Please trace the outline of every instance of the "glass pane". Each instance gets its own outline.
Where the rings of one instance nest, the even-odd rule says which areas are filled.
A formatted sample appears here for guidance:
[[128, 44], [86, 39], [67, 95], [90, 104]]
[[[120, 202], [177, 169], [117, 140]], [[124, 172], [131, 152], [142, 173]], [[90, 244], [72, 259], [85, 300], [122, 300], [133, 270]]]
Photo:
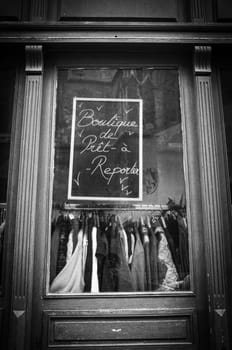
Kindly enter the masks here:
[[174, 69], [157, 69], [153, 67], [132, 69], [62, 69], [58, 71], [57, 111], [56, 118], [54, 172], [50, 267], [50, 292], [55, 293], [176, 291], [189, 290], [189, 259], [183, 163], [183, 154], [178, 71]]
[[13, 95], [14, 89], [14, 79], [15, 73], [9, 69], [0, 70], [0, 79], [1, 83], [0, 92], [0, 107], [1, 113], [0, 136], [0, 155], [1, 153], [0, 162], [0, 285], [2, 285], [2, 272], [3, 258], [4, 236], [5, 231], [6, 211], [7, 184], [8, 180], [8, 172], [10, 149], [10, 138], [12, 118]]
[[232, 91], [231, 82], [232, 74], [232, 70], [226, 69], [228, 70], [222, 70], [221, 73], [222, 95], [223, 100], [224, 118], [225, 127], [226, 139], [227, 148], [228, 164], [229, 170], [230, 184], [231, 202], [232, 200], [232, 142], [231, 138], [232, 128], [232, 122], [231, 118], [232, 110]]
[[1, 119], [0, 132], [0, 146], [1, 150], [0, 169], [0, 203], [5, 203], [6, 201], [7, 182], [8, 174], [9, 153], [10, 149], [10, 134], [11, 130], [12, 110], [13, 92], [14, 84], [14, 72], [7, 70], [0, 70], [1, 87], [0, 100]]

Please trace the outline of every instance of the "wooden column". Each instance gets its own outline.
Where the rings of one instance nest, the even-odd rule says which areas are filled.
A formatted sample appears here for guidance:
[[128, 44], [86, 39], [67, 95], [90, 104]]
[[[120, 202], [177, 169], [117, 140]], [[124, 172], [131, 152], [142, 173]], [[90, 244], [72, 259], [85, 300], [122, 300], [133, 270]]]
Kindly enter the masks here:
[[205, 2], [204, 0], [191, 0], [191, 20], [194, 22], [205, 22], [206, 20]]
[[42, 21], [46, 20], [47, 14], [47, 0], [31, 0], [30, 3], [30, 20], [33, 21]]
[[224, 215], [222, 203], [222, 197], [220, 189], [220, 177], [219, 158], [217, 142], [218, 132], [216, 125], [215, 113], [213, 99], [211, 68], [211, 46], [195, 46], [195, 77], [197, 97], [199, 126], [199, 134], [201, 149], [200, 156], [203, 210], [204, 228], [204, 242], [206, 250], [206, 261], [208, 281], [208, 292], [209, 308], [211, 331], [211, 345], [212, 349], [223, 350], [229, 350], [228, 327], [228, 321], [226, 299], [226, 284], [225, 239], [224, 235], [225, 231]]
[[41, 109], [42, 81], [42, 73], [43, 69], [42, 60], [42, 46], [26, 46], [25, 88], [23, 109], [22, 130], [20, 150], [19, 171], [16, 211], [15, 238], [14, 249], [12, 299], [12, 308], [10, 334], [10, 349], [25, 350], [30, 348], [30, 322], [33, 276], [34, 244], [35, 220], [36, 210], [37, 181], [40, 127]]

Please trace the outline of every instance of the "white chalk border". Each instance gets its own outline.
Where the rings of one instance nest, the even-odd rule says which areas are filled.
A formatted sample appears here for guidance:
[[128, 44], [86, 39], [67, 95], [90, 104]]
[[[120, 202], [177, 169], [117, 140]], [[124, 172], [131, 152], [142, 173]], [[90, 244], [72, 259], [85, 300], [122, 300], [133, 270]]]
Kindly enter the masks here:
[[[71, 140], [70, 151], [69, 166], [68, 189], [68, 200], [72, 200], [105, 201], [142, 201], [143, 189], [143, 129], [143, 99], [131, 99], [109, 98], [94, 98], [74, 97], [73, 100], [72, 123], [71, 134]], [[131, 198], [129, 197], [110, 197], [88, 196], [72, 196], [72, 184], [73, 164], [75, 136], [76, 114], [76, 104], [80, 101], [85, 101], [118, 102], [134, 102], [139, 103], [139, 196]]]

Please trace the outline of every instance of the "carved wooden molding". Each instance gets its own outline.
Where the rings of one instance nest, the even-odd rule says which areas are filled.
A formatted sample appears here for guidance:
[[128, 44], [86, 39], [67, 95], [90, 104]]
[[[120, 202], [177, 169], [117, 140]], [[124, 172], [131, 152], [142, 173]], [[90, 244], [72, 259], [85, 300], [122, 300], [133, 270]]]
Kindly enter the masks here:
[[26, 63], [25, 70], [27, 74], [42, 74], [43, 68], [42, 48], [42, 46], [40, 45], [27, 45], [25, 49], [26, 59]]
[[[22, 130], [20, 150], [19, 174], [16, 209], [15, 238], [15, 243], [13, 267], [13, 288], [12, 305], [14, 316], [20, 320], [15, 323], [18, 326], [13, 328], [11, 338], [16, 340], [14, 332], [21, 335], [17, 341], [21, 342], [20, 348], [24, 349], [28, 348], [24, 343], [27, 334], [29, 336], [27, 325], [22, 325], [27, 318], [26, 316], [31, 310], [30, 300], [32, 291], [34, 251], [34, 238], [35, 226], [36, 204], [37, 182], [38, 161], [39, 149], [40, 121], [42, 89], [42, 46], [26, 46], [26, 64], [25, 73], [27, 73], [25, 83], [22, 125]], [[16, 328], [20, 326], [20, 333]], [[25, 317], [20, 317], [25, 314]]]
[[157, 44], [196, 44], [196, 42], [201, 45], [216, 44], [232, 45], [232, 25], [223, 23], [218, 24], [214, 23], [169, 23], [137, 22], [133, 23], [123, 22], [89, 22], [79, 21], [77, 22], [49, 22], [34, 23], [22, 22], [0, 23], [0, 43], [31, 44], [32, 40], [38, 44], [42, 44], [46, 42], [48, 44], [78, 44], [85, 43], [90, 45], [94, 43], [127, 43], [131, 40], [134, 44], [138, 43]]
[[47, 8], [47, 0], [31, 0], [30, 3], [31, 4], [30, 11], [30, 17], [31, 21], [37, 21], [46, 20]]
[[199, 123], [199, 134], [201, 149], [200, 159], [201, 163], [202, 196], [203, 204], [203, 209], [204, 229], [205, 235], [204, 239], [206, 251], [206, 259], [208, 278], [208, 283], [209, 305], [211, 312], [211, 325], [213, 332], [213, 343], [217, 344], [216, 349], [220, 349], [224, 345], [228, 346], [228, 329], [225, 293], [225, 285], [226, 277], [224, 230], [224, 225], [222, 205], [222, 200], [220, 192], [220, 184], [219, 163], [217, 141], [217, 133], [213, 100], [210, 58], [211, 54], [211, 47], [207, 46], [206, 47], [198, 46], [195, 49], [195, 68]]
[[200, 0], [191, 0], [191, 18], [193, 22], [205, 22], [206, 20], [205, 6], [204, 1]]
[[211, 54], [212, 50], [211, 46], [196, 46], [195, 49], [195, 73], [198, 74], [203, 74], [203, 75], [212, 73], [211, 72]]

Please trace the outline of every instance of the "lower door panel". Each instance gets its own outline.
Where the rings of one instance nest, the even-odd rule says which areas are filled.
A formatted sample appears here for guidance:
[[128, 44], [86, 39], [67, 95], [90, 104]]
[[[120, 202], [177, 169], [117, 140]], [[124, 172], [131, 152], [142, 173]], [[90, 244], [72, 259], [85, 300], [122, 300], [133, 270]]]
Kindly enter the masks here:
[[45, 324], [43, 328], [47, 332], [43, 334], [44, 344], [44, 349], [102, 349], [112, 349], [116, 348], [125, 349], [191, 349], [195, 349], [197, 340], [196, 327], [196, 319], [194, 310], [182, 310], [178, 313], [171, 313], [160, 312], [155, 315], [148, 314], [142, 315], [115, 315], [112, 313], [103, 314], [99, 316], [86, 314], [79, 315], [75, 312], [69, 311], [45, 311], [43, 319]]

